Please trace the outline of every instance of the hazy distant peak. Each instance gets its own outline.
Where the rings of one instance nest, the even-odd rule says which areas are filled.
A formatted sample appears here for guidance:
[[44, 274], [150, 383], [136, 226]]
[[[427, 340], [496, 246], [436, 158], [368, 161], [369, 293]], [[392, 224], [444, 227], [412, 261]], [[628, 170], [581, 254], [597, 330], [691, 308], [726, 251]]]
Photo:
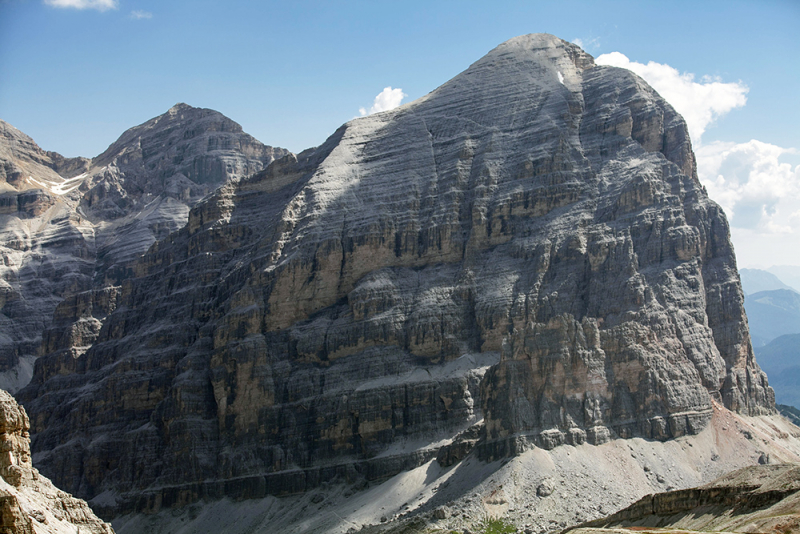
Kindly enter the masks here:
[[786, 284], [774, 274], [765, 270], [744, 268], [739, 270], [743, 291], [747, 294], [752, 294], [763, 291], [785, 289], [794, 291], [794, 288]]

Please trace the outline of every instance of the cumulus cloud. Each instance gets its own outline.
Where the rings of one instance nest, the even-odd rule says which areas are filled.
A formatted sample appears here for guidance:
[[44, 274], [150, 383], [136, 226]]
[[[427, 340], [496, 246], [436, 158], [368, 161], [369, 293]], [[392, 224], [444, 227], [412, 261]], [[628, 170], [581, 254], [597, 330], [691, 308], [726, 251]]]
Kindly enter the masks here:
[[791, 164], [780, 161], [781, 156], [795, 153], [794, 149], [789, 149], [755, 140], [744, 143], [714, 142], [696, 149], [698, 176], [709, 192], [709, 196], [721, 205], [726, 212], [733, 227], [761, 234], [790, 234], [800, 231], [800, 164], [793, 168]]
[[717, 78], [703, 77], [698, 83], [693, 73], [682, 73], [669, 65], [652, 62], [645, 64], [632, 61], [619, 51], [598, 56], [595, 63], [629, 69], [644, 79], [682, 115], [686, 121], [692, 141], [696, 145], [701, 144], [701, 137], [709, 125], [732, 110], [745, 105], [748, 88], [740, 82], [725, 83]]
[[140, 10], [135, 10], [131, 12], [130, 17], [137, 20], [147, 19], [151, 19], [153, 16], [151, 12], [144, 11]]
[[99, 11], [106, 11], [110, 9], [117, 9], [118, 5], [117, 0], [44, 0], [44, 4], [59, 8], [69, 8], [81, 10], [90, 9], [95, 9]]
[[383, 91], [376, 96], [372, 105], [368, 110], [363, 107], [358, 109], [361, 116], [365, 116], [370, 114], [393, 109], [399, 106], [404, 98], [408, 96], [400, 88], [394, 89], [390, 86], [383, 89]]

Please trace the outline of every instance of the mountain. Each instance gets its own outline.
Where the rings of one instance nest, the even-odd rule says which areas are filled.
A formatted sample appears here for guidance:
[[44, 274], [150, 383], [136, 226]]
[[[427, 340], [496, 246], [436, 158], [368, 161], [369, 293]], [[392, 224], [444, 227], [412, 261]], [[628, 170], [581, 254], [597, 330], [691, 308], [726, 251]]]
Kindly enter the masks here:
[[757, 360], [762, 368], [770, 378], [770, 382], [775, 391], [776, 401], [796, 407], [800, 407], [800, 334], [789, 334], [778, 337], [763, 346], [755, 348]]
[[745, 306], [753, 345], [757, 347], [762, 346], [782, 335], [800, 333], [800, 293], [787, 289], [777, 289], [745, 295]]
[[176, 105], [162, 115], [128, 130], [104, 152], [91, 161], [96, 173], [90, 178], [91, 187], [82, 198], [79, 210], [101, 227], [98, 239], [98, 255], [107, 277], [116, 283], [130, 274], [126, 270], [114, 276], [108, 273], [112, 266], [118, 269], [142, 255], [153, 242], [182, 227], [186, 222], [190, 207], [227, 180], [236, 180], [260, 171], [275, 159], [289, 154], [287, 150], [266, 146], [242, 131], [241, 126], [216, 111], [192, 107], [182, 103]]
[[795, 407], [800, 406], [800, 365], [794, 365], [783, 370], [779, 373], [775, 374], [773, 379], [776, 396], [782, 404], [787, 404]]
[[800, 292], [800, 266], [779, 265], [781, 266], [772, 266], [767, 269], [767, 271], [775, 275], [788, 284], [796, 291]]
[[800, 334], [789, 334], [778, 337], [767, 344], [756, 349], [757, 360], [762, 369], [770, 375], [777, 375], [783, 370], [795, 366], [800, 365]]
[[[34, 359], [49, 350], [49, 337], [69, 337], [77, 354], [90, 345], [102, 319], [113, 307], [114, 288], [130, 275], [130, 263], [143, 254], [152, 243], [185, 225], [190, 207], [222, 183], [256, 172], [288, 151], [265, 146], [243, 132], [240, 126], [217, 112], [178, 104], [166, 113], [126, 132], [98, 158], [68, 158], [40, 149], [32, 139], [0, 120], [0, 272], [0, 386], [13, 393], [30, 380]], [[95, 307], [86, 305], [93, 300], [99, 301]]]
[[84, 172], [89, 168], [90, 162], [87, 158], [66, 158], [57, 153], [44, 151], [31, 138], [4, 121], [0, 120], [0, 193], [33, 190], [40, 188], [42, 184], [53, 182], [58, 183], [63, 181], [62, 175], [71, 178]]
[[[190, 210], [187, 225], [150, 246], [112, 296], [97, 293], [71, 305], [88, 321], [94, 306], [102, 309], [91, 347], [66, 335], [48, 337], [48, 353], [38, 360], [31, 383], [17, 395], [31, 415], [33, 452], [43, 472], [117, 522], [121, 533], [170, 529], [169, 513], [211, 528], [198, 503], [227, 521], [234, 502], [259, 498], [248, 519], [315, 522], [321, 531], [345, 531], [342, 512], [355, 524], [358, 506], [327, 515], [323, 503], [334, 494], [370, 505], [368, 489], [379, 485], [386, 494], [367, 515], [427, 509], [441, 499], [481, 498], [484, 510], [508, 510], [509, 494], [493, 485], [503, 466], [568, 465], [578, 475], [568, 488], [600, 488], [603, 482], [586, 474], [608, 450], [607, 474], [631, 461], [631, 446], [649, 459], [660, 450], [670, 461], [659, 475], [679, 487], [755, 461], [765, 452], [797, 462], [800, 445], [790, 426], [775, 415], [774, 394], [753, 356], [727, 220], [699, 182], [684, 120], [642, 80], [626, 70], [598, 65], [578, 47], [547, 34], [513, 38], [428, 95], [401, 108], [348, 121], [317, 148], [282, 157], [254, 176], [228, 181]], [[660, 480], [637, 467], [636, 475], [613, 482], [629, 502]], [[580, 450], [580, 465], [561, 457]], [[570, 496], [558, 510], [561, 515], [577, 501]], [[580, 512], [596, 517], [597, 507]]]
[[787, 405], [776, 404], [776, 407], [781, 415], [791, 422], [796, 425], [800, 424], [800, 409]]
[[0, 387], [13, 392], [29, 381], [33, 371], [33, 362], [40, 353], [42, 331], [48, 326], [57, 303], [74, 292], [90, 289], [94, 267], [91, 258], [93, 231], [90, 225], [74, 212], [74, 201], [64, 188], [70, 182], [58, 173], [70, 177], [82, 174], [90, 165], [89, 159], [81, 158], [67, 159], [55, 153], [42, 150], [30, 138], [7, 123], [0, 121], [0, 259], [0, 379]]
[[774, 274], [768, 271], [757, 269], [739, 269], [739, 273], [743, 290], [746, 295], [764, 291], [781, 289], [794, 290], [791, 286], [785, 284]]

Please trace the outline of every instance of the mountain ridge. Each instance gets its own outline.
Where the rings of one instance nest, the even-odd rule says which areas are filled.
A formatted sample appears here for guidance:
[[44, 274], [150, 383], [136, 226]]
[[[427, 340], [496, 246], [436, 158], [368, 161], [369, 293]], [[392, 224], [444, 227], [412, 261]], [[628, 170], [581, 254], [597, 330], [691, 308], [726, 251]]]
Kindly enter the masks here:
[[[190, 207], [222, 182], [256, 171], [288, 150], [268, 147], [243, 133], [239, 125], [217, 112], [180, 104], [151, 121], [130, 129], [97, 158], [68, 158], [43, 150], [29, 137], [4, 121], [0, 123], [0, 253], [5, 263], [0, 269], [0, 286], [4, 295], [0, 303], [0, 324], [4, 325], [0, 341], [0, 385], [14, 393], [31, 379], [35, 358], [50, 351], [48, 336], [73, 338], [82, 351], [88, 347], [111, 303], [96, 307], [95, 314], [68, 316], [76, 311], [75, 299], [86, 301], [85, 293], [116, 286], [129, 274], [130, 264], [154, 242], [184, 224]], [[144, 138], [146, 147], [161, 143], [186, 160], [183, 164], [151, 147], [147, 164], [136, 153]], [[60, 331], [49, 334], [54, 317]], [[184, 171], [203, 183], [195, 184]]]
[[[40, 361], [32, 383], [18, 395], [32, 414], [35, 455], [67, 488], [89, 499], [108, 494], [103, 513], [157, 512], [164, 503], [186, 503], [229, 496], [257, 498], [311, 490], [335, 479], [378, 481], [436, 458], [448, 438], [465, 437], [442, 457], [457, 462], [475, 448], [481, 458], [500, 458], [529, 450], [638, 437], [663, 440], [698, 434], [711, 423], [714, 402], [746, 415], [774, 414], [774, 396], [752, 355], [726, 219], [700, 186], [686, 126], [678, 114], [639, 78], [625, 70], [596, 66], [580, 48], [548, 35], [531, 35], [503, 43], [457, 77], [416, 102], [344, 124], [319, 148], [281, 158], [251, 178], [228, 182], [189, 212], [187, 226], [155, 243], [133, 268], [136, 277], [122, 284], [115, 309], [104, 318], [92, 346], [75, 360], [69, 344], [57, 344]], [[69, 439], [69, 435], [104, 435], [103, 442]], [[393, 455], [397, 443], [420, 444]], [[86, 462], [106, 467], [88, 471], [79, 468]]]
[[745, 304], [748, 310], [748, 317], [754, 345], [761, 347], [780, 336], [789, 334], [800, 333], [800, 294], [792, 289], [773, 289], [750, 294], [745, 296]]

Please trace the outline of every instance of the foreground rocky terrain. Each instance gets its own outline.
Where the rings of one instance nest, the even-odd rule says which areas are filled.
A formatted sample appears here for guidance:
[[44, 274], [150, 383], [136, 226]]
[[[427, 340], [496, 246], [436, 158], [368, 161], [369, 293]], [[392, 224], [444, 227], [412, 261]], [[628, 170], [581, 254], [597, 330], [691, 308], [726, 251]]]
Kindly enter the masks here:
[[[281, 526], [286, 531], [341, 531], [419, 508], [452, 502], [481, 511], [513, 514], [509, 491], [519, 506], [551, 490], [557, 472], [591, 479], [591, 468], [606, 461], [613, 483], [584, 480], [601, 499], [580, 513], [587, 519], [631, 502], [662, 480], [676, 487], [705, 482], [729, 469], [757, 462], [765, 455], [797, 459], [796, 429], [775, 415], [774, 394], [753, 356], [726, 216], [699, 184], [687, 129], [681, 117], [643, 81], [626, 70], [600, 66], [575, 45], [542, 33], [511, 39], [430, 94], [405, 106], [345, 123], [320, 147], [282, 157], [252, 176], [229, 180], [189, 211], [186, 225], [155, 242], [139, 260], [123, 255], [131, 243], [153, 242], [140, 222], [108, 224], [124, 247], [105, 237], [93, 288], [60, 303], [30, 384], [17, 394], [31, 415], [34, 457], [41, 470], [128, 532], [180, 531], [172, 516], [196, 531], [237, 510], [243, 533]], [[112, 172], [101, 193], [80, 197], [86, 218], [126, 220], [124, 198], [151, 199], [146, 180], [132, 194], [120, 195]], [[546, 516], [566, 524], [582, 496], [570, 485], [559, 506], [527, 521], [544, 530]], [[146, 144], [130, 150], [109, 149], [117, 162], [148, 162]], [[333, 516], [298, 514], [331, 502]], [[188, 183], [180, 179], [162, 184], [177, 196]], [[630, 467], [634, 483], [613, 471]], [[180, 155], [167, 150], [164, 157], [180, 166]], [[390, 498], [391, 483], [407, 489]]]
[[771, 465], [753, 466], [735, 471], [701, 487], [646, 496], [629, 507], [603, 519], [597, 520], [567, 531], [576, 534], [600, 534], [612, 532], [628, 532], [634, 528], [638, 531], [663, 532], [667, 530], [686, 530], [708, 532], [760, 533], [765, 532], [800, 532], [800, 464]]
[[79, 532], [94, 534], [114, 534], [111, 526], [96, 517], [85, 501], [77, 499], [55, 487], [49, 480], [41, 475], [31, 464], [29, 431], [29, 421], [25, 411], [8, 393], [0, 391], [0, 532], [14, 534], [72, 534]]
[[698, 434], [657, 443], [640, 438], [612, 440], [601, 445], [565, 445], [549, 450], [534, 448], [512, 458], [485, 463], [473, 455], [447, 468], [433, 461], [378, 483], [349, 483], [343, 478], [301, 495], [245, 500], [230, 499], [198, 503], [179, 509], [165, 509], [155, 514], [128, 514], [113, 520], [119, 534], [142, 532], [190, 534], [217, 532], [236, 534], [259, 532], [306, 533], [418, 534], [479, 532], [484, 518], [496, 517], [524, 532], [556, 532], [592, 519], [605, 517], [639, 500], [644, 495], [700, 486], [737, 469], [762, 463], [800, 462], [800, 430], [777, 416], [740, 416], [717, 405], [710, 424]]
[[104, 317], [114, 309], [118, 284], [131, 275], [130, 263], [142, 255], [152, 243], [185, 225], [190, 207], [222, 183], [256, 172], [287, 151], [266, 146], [241, 131], [240, 126], [217, 112], [178, 104], [166, 113], [128, 131], [97, 158], [65, 158], [56, 153], [43, 151], [33, 140], [10, 125], [0, 120], [0, 312], [0, 386], [13, 393], [30, 381], [35, 357], [52, 351], [57, 346], [68, 346], [75, 357], [91, 346]]

